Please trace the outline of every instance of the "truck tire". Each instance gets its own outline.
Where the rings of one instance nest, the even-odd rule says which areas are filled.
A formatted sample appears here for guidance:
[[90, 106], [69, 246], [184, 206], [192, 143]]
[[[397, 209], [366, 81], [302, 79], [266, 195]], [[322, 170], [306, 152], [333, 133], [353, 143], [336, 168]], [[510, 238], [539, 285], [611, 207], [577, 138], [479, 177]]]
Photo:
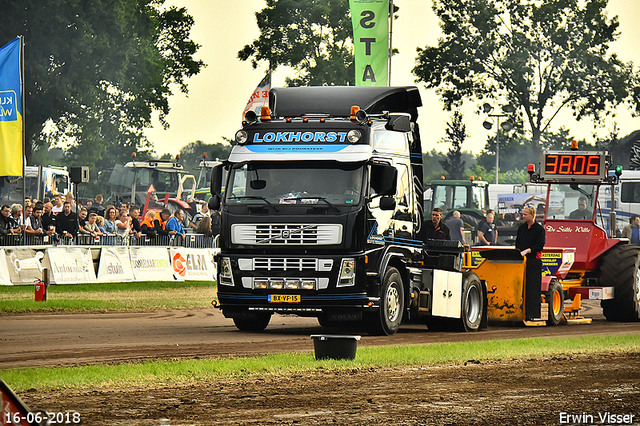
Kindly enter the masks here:
[[484, 312], [482, 284], [480, 280], [476, 274], [466, 270], [463, 274], [462, 305], [461, 314], [458, 327], [459, 331], [477, 331], [480, 327]]
[[549, 285], [548, 291], [545, 293], [545, 297], [548, 304], [548, 310], [549, 314], [546, 323], [549, 326], [555, 326], [559, 324], [562, 318], [564, 307], [564, 296], [563, 287], [556, 278], [552, 278]]
[[640, 321], [640, 247], [629, 245], [617, 245], [605, 254], [600, 270], [600, 285], [614, 287], [614, 298], [600, 301], [604, 316], [610, 321]]
[[369, 333], [373, 335], [392, 335], [396, 333], [402, 320], [404, 308], [404, 288], [401, 275], [397, 269], [393, 267], [389, 267], [385, 272], [380, 293], [380, 306], [377, 312], [373, 312], [366, 320]]
[[269, 312], [247, 312], [240, 316], [234, 317], [233, 321], [235, 325], [240, 331], [253, 332], [261, 332], [265, 330], [269, 323], [272, 314]]

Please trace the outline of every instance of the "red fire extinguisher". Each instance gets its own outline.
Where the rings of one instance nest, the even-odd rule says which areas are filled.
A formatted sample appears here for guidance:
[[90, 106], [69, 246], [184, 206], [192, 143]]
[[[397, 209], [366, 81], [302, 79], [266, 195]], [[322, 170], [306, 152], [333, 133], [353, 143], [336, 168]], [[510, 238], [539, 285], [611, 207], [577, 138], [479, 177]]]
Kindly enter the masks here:
[[43, 271], [43, 280], [38, 279], [35, 284], [35, 301], [46, 301], [47, 299], [48, 276], [48, 272], [46, 268]]

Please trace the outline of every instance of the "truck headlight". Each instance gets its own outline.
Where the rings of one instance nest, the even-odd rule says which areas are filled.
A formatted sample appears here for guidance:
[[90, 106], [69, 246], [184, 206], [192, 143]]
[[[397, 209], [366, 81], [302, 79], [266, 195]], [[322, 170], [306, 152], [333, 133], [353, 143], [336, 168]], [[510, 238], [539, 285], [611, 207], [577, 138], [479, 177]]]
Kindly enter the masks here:
[[337, 286], [340, 287], [349, 286], [353, 286], [355, 283], [355, 259], [351, 259], [347, 258], [342, 260], [339, 279]]
[[220, 265], [219, 284], [233, 286], [233, 279], [232, 274], [231, 263], [230, 258], [224, 256], [221, 260]]
[[362, 134], [357, 130], [350, 130], [347, 134], [347, 140], [352, 144], [359, 142], [362, 136]]
[[285, 285], [284, 288], [287, 289], [299, 289], [300, 287], [301, 281], [297, 279], [288, 279], [285, 281]]
[[315, 279], [304, 279], [302, 280], [301, 289], [308, 290], [315, 290], [316, 286], [316, 282]]
[[284, 280], [282, 279], [271, 279], [269, 283], [269, 289], [283, 289], [284, 287]]
[[246, 131], [242, 130], [241, 130], [237, 132], [236, 133], [235, 138], [236, 142], [240, 145], [244, 145], [247, 142], [248, 138], [248, 134]]
[[268, 279], [264, 279], [254, 278], [253, 284], [253, 288], [256, 289], [267, 289], [268, 287], [269, 281]]

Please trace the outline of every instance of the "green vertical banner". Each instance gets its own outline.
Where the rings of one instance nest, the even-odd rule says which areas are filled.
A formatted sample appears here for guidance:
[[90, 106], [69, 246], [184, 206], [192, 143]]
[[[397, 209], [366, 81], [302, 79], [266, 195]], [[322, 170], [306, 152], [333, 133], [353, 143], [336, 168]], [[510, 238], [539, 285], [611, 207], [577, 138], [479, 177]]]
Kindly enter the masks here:
[[354, 42], [355, 68], [355, 78], [356, 86], [386, 86], [388, 77], [389, 29], [389, 0], [349, 0], [352, 19]]

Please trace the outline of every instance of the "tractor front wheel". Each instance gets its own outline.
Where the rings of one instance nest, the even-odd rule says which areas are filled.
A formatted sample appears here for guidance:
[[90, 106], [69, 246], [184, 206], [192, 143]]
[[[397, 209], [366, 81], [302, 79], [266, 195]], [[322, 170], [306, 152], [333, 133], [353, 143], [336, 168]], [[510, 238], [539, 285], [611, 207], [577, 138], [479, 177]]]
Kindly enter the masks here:
[[548, 290], [545, 294], [548, 305], [548, 318], [546, 322], [548, 326], [554, 326], [559, 324], [562, 318], [564, 307], [564, 298], [563, 287], [556, 278], [553, 278], [549, 284]]

